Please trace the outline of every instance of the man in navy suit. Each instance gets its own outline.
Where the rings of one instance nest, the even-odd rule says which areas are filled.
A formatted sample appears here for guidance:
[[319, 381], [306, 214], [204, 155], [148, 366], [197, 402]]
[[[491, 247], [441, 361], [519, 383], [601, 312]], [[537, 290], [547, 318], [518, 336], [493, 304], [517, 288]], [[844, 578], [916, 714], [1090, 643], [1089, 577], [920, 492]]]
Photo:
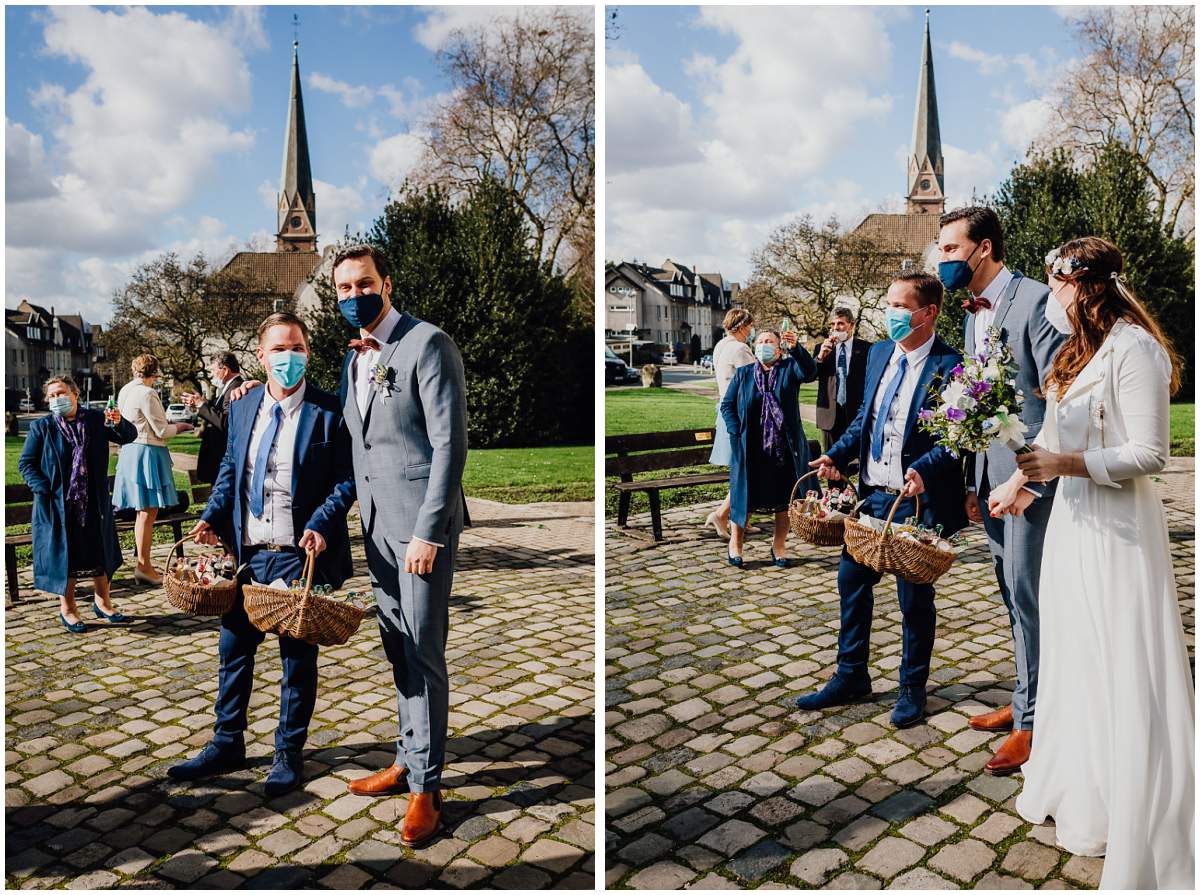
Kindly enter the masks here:
[[[920, 409], [937, 406], [937, 393], [929, 388], [939, 376], [946, 378], [963, 357], [934, 334], [944, 290], [937, 278], [916, 272], [897, 276], [888, 290], [886, 316], [890, 339], [876, 343], [869, 353], [864, 399], [852, 424], [828, 452], [810, 463], [826, 478], [839, 479], [854, 458], [860, 462], [862, 513], [885, 519], [896, 497], [904, 497], [894, 517], [901, 520], [915, 515], [915, 496], [921, 495], [921, 522], [927, 526], [942, 525], [946, 537], [969, 524], [964, 508], [965, 493], [962, 464], [916, 424]], [[797, 706], [806, 710], [817, 710], [862, 700], [872, 694], [868, 663], [875, 586], [883, 576], [853, 559], [844, 547], [838, 577], [841, 611], [837, 672], [823, 689], [796, 699]], [[933, 585], [914, 584], [897, 577], [898, 596], [903, 618], [903, 646], [898, 697], [891, 720], [899, 729], [918, 723], [924, 715], [927, 683], [936, 625]]]
[[[218, 544], [218, 532], [231, 542], [253, 581], [268, 584], [280, 578], [288, 584], [301, 576], [307, 549], [317, 554], [313, 581], [339, 587], [352, 573], [346, 514], [355, 498], [350, 442], [338, 398], [306, 383], [304, 373], [308, 358], [308, 330], [302, 320], [289, 312], [270, 315], [259, 327], [258, 359], [270, 373], [268, 386], [231, 405], [228, 445], [205, 512], [190, 534], [200, 543]], [[265, 636], [250, 623], [239, 598], [235, 606], [221, 618], [219, 688], [213, 739], [197, 756], [167, 770], [173, 780], [193, 780], [245, 767], [244, 733], [252, 687], [255, 653]], [[318, 646], [280, 636], [282, 668], [280, 719], [275, 738], [275, 759], [264, 789], [270, 798], [299, 786], [308, 725], [316, 702]]]

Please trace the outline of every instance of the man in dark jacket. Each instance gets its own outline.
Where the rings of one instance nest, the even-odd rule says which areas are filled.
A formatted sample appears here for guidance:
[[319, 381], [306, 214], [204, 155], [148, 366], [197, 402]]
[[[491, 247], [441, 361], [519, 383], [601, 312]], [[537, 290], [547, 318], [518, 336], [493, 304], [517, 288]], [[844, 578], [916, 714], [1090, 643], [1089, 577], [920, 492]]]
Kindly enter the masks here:
[[842, 435], [856, 416], [863, 400], [868, 355], [872, 343], [856, 336], [854, 312], [847, 307], [836, 307], [831, 314], [830, 334], [816, 351], [818, 386], [815, 421], [823, 436], [823, 449], [827, 451]]
[[217, 396], [210, 402], [199, 394], [184, 394], [181, 399], [198, 414], [205, 424], [200, 435], [201, 442], [197, 465], [197, 475], [200, 481], [210, 484], [215, 482], [226, 448], [229, 410], [227, 394], [242, 383], [239, 360], [232, 352], [222, 351], [213, 355], [210, 361], [210, 373], [217, 386]]

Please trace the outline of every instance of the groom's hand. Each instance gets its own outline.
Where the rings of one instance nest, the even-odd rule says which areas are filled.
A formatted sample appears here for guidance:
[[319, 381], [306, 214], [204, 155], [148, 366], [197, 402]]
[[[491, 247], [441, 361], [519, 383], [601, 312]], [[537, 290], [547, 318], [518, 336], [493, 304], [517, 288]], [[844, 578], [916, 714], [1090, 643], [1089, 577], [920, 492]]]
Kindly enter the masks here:
[[325, 550], [327, 545], [324, 537], [319, 533], [311, 529], [306, 529], [298, 543], [298, 546], [303, 549], [312, 551], [316, 556]]
[[819, 477], [830, 480], [840, 480], [844, 478], [829, 456], [824, 454], [819, 457], [808, 464], [810, 468], [814, 468], [818, 470]]
[[902, 496], [909, 497], [922, 494], [925, 490], [923, 480], [919, 473], [913, 469], [909, 469], [905, 475], [905, 485], [901, 492]]
[[414, 539], [410, 541], [406, 551], [404, 572], [411, 574], [423, 575], [431, 573], [438, 549], [435, 545]]

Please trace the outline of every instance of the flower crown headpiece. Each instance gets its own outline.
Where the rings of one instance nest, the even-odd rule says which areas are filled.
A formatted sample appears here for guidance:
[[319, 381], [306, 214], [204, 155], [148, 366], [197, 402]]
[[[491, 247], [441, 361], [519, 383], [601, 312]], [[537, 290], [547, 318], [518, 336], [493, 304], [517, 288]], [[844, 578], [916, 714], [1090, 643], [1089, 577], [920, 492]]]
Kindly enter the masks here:
[[[1066, 257], [1061, 255], [1059, 248], [1050, 251], [1045, 258], [1047, 274], [1063, 279], [1073, 277], [1090, 270], [1079, 257]], [[1115, 269], [1109, 274], [1109, 279], [1122, 282], [1120, 275]]]

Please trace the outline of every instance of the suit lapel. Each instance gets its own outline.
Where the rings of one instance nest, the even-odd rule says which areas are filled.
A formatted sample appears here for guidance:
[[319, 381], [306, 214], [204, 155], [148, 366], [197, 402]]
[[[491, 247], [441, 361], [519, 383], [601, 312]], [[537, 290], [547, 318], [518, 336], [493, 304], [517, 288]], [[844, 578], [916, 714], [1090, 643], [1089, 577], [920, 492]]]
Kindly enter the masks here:
[[265, 399], [266, 390], [269, 386], [255, 389], [234, 405], [245, 403], [246, 424], [242, 427], [240, 443], [237, 448], [237, 475], [235, 481], [236, 493], [240, 495], [241, 489], [241, 483], [245, 473], [255, 421]]
[[1023, 275], [1019, 272], [1014, 271], [1012, 279], [1006, 288], [1001, 300], [1001, 306], [993, 324], [997, 330], [1002, 332], [1005, 320], [1014, 303], [1019, 282]]
[[[399, 347], [400, 342], [410, 329], [409, 322], [410, 318], [407, 312], [402, 312], [400, 320], [396, 324], [390, 336], [387, 344], [381, 345], [379, 358], [376, 363], [384, 367], [389, 367], [392, 359]], [[362, 423], [364, 431], [369, 422], [374, 402], [379, 389], [373, 385], [369, 389], [368, 399], [364, 413]]]
[[352, 376], [354, 359], [357, 355], [354, 350], [349, 350], [344, 360], [341, 383], [340, 395], [345, 417], [352, 424], [361, 430], [363, 423], [362, 417], [358, 406], [356, 384]]
[[318, 408], [308, 400], [307, 389], [306, 390], [305, 400], [302, 401], [299, 420], [294, 445], [294, 450], [292, 462], [292, 472], [291, 491], [294, 499], [298, 488], [301, 460], [306, 455], [313, 430], [315, 425]]

